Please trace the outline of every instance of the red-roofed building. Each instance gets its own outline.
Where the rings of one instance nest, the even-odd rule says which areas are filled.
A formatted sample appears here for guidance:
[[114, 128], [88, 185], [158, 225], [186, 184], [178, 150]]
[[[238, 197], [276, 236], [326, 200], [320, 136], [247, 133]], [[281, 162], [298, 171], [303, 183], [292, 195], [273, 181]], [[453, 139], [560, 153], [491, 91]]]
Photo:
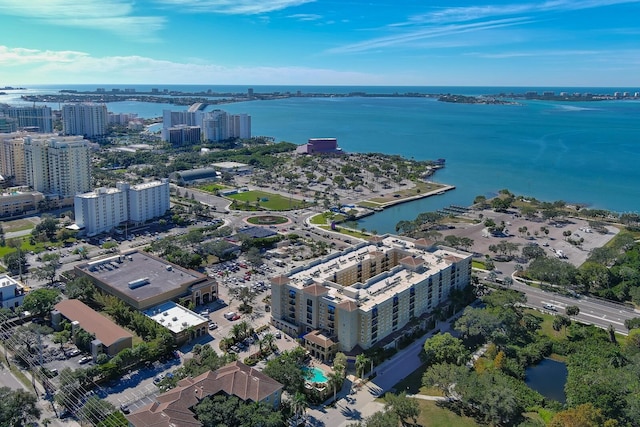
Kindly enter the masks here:
[[203, 398], [220, 394], [228, 396], [235, 396], [245, 402], [263, 402], [277, 408], [280, 404], [283, 385], [259, 371], [240, 362], [236, 361], [214, 371], [208, 371], [194, 378], [187, 378], [180, 380], [175, 388], [156, 397], [156, 401], [127, 416], [130, 427], [198, 427], [203, 425], [195, 417], [193, 409]]
[[52, 313], [52, 323], [55, 329], [59, 329], [61, 321], [64, 318], [70, 321], [74, 327], [73, 332], [78, 327], [95, 336], [95, 340], [92, 343], [92, 354], [95, 358], [98, 354], [103, 353], [113, 356], [126, 348], [132, 348], [133, 335], [106, 317], [95, 311], [80, 301], [75, 299], [61, 301], [55, 305], [55, 309]]

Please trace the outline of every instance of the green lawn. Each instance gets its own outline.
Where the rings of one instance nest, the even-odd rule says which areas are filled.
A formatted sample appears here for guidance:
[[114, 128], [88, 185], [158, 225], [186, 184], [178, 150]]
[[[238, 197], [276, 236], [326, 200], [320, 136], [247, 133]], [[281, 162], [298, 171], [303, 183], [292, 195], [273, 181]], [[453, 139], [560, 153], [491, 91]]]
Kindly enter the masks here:
[[[247, 207], [251, 206], [255, 208], [257, 202], [261, 209], [268, 210], [280, 211], [300, 209], [310, 206], [311, 204], [300, 200], [282, 196], [278, 194], [265, 192], [258, 190], [253, 190], [227, 196], [230, 198], [239, 202], [246, 202], [248, 203]], [[243, 209], [244, 203], [235, 203], [237, 209]]]
[[326, 213], [321, 213], [323, 214], [318, 214], [314, 216], [310, 219], [310, 222], [315, 225], [326, 225], [327, 223], [327, 217]]
[[6, 221], [2, 222], [2, 228], [5, 233], [10, 232], [15, 232], [25, 230], [30, 230], [34, 228], [35, 224], [31, 221], [27, 219], [17, 219], [19, 220]]
[[218, 184], [208, 184], [196, 187], [200, 190], [211, 193], [215, 194], [216, 192], [220, 190], [229, 189], [230, 187], [224, 185]]
[[417, 424], [420, 426], [437, 427], [476, 427], [481, 426], [472, 418], [459, 415], [445, 408], [438, 405], [437, 402], [418, 399], [416, 399], [420, 407], [420, 413]]

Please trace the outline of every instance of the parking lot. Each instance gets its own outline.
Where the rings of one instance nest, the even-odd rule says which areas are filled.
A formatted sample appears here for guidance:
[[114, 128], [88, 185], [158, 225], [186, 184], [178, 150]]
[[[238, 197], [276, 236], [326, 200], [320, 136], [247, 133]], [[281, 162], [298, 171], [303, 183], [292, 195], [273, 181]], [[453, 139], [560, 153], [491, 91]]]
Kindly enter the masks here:
[[[551, 222], [540, 219], [528, 219], [511, 212], [496, 212], [489, 210], [468, 212], [465, 216], [471, 218], [483, 220], [479, 223], [456, 223], [455, 228], [443, 231], [443, 236], [452, 235], [471, 238], [474, 243], [470, 250], [477, 254], [497, 255], [488, 250], [490, 246], [499, 243], [502, 239], [518, 245], [518, 252], [527, 245], [541, 246], [549, 257], [556, 257], [561, 258], [577, 267], [586, 261], [592, 249], [603, 246], [617, 234], [618, 229], [607, 225], [608, 234], [602, 234], [591, 230], [587, 221], [579, 218], [568, 218], [562, 222]], [[496, 224], [505, 223], [505, 233], [498, 236], [489, 234], [482, 222], [488, 218], [493, 219]], [[496, 267], [503, 275], [510, 275], [515, 270], [515, 264], [522, 261], [517, 258], [509, 262], [495, 262]], [[580, 246], [571, 244], [563, 233], [570, 232], [571, 238], [583, 240]], [[547, 229], [548, 233], [543, 233], [541, 227]]]

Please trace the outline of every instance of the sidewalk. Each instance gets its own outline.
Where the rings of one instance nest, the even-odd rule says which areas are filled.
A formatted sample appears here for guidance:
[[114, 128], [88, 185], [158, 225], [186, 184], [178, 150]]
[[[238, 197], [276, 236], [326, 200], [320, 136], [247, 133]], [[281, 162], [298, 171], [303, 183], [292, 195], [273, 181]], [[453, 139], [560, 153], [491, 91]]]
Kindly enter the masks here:
[[[391, 389], [400, 381], [410, 375], [422, 365], [420, 354], [425, 340], [434, 335], [436, 331], [443, 333], [452, 331], [452, 324], [462, 312], [460, 312], [445, 321], [438, 322], [433, 330], [428, 332], [392, 357], [373, 369], [378, 374], [372, 380], [365, 382], [354, 392], [350, 393], [353, 382], [351, 375], [346, 379], [342, 389], [338, 392], [335, 407], [323, 405], [308, 410], [307, 414], [312, 421], [311, 425], [321, 425], [334, 427], [345, 427], [355, 422], [361, 421], [378, 411], [384, 410], [384, 404], [375, 400]], [[440, 400], [445, 398], [437, 396], [411, 395], [411, 397], [428, 400]]]

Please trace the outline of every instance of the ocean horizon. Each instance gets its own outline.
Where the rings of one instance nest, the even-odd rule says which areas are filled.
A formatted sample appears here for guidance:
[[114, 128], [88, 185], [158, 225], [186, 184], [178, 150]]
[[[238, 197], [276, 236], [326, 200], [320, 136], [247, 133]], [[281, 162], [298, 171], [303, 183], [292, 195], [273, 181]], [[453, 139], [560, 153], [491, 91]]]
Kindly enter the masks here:
[[[436, 196], [396, 206], [364, 219], [359, 226], [382, 233], [393, 232], [397, 221], [414, 218], [420, 212], [440, 209], [451, 204], [469, 205], [477, 195], [491, 196], [506, 188], [516, 194], [547, 201], [559, 200], [617, 212], [640, 212], [640, 170], [635, 163], [640, 156], [640, 100], [574, 101], [518, 100], [516, 105], [459, 104], [440, 102], [433, 98], [371, 97], [355, 97], [326, 98], [296, 97], [263, 101], [257, 100], [208, 106], [207, 110], [220, 109], [233, 113], [249, 113], [252, 118], [252, 135], [272, 136], [277, 140], [302, 144], [312, 137], [336, 137], [341, 148], [347, 152], [379, 152], [423, 160], [446, 158], [446, 167], [435, 174], [432, 180], [457, 186], [455, 190]], [[281, 91], [312, 93], [348, 93], [352, 92], [383, 93], [450, 93], [468, 95], [480, 95], [496, 93], [523, 93], [529, 90], [610, 94], [617, 92], [637, 92], [635, 88], [502, 87], [324, 86], [253, 86], [254, 93]], [[58, 87], [29, 87], [22, 93], [54, 93], [62, 89], [87, 90], [121, 88], [197, 91], [210, 89], [215, 92], [246, 92], [250, 86], [100, 85], [62, 85]], [[137, 113], [142, 117], [160, 117], [163, 109], [183, 110], [187, 107], [131, 101], [107, 103], [108, 111]], [[17, 93], [0, 96], [0, 102], [12, 104], [9, 99], [19, 97]]]

